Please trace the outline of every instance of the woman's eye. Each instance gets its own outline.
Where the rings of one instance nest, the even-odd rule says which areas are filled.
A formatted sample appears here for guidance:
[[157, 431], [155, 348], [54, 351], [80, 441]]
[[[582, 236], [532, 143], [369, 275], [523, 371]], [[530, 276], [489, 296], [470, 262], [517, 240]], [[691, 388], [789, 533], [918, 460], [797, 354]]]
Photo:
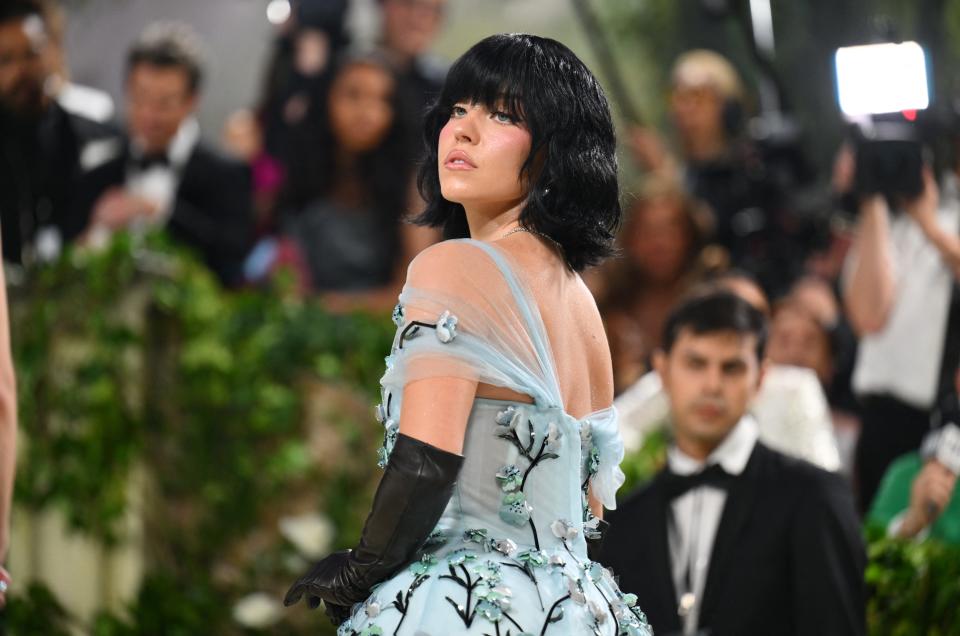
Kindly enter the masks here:
[[499, 111], [492, 114], [495, 120], [501, 123], [515, 123], [515, 119], [507, 113]]
[[463, 117], [466, 113], [466, 109], [461, 106], [454, 106], [451, 110], [451, 117]]

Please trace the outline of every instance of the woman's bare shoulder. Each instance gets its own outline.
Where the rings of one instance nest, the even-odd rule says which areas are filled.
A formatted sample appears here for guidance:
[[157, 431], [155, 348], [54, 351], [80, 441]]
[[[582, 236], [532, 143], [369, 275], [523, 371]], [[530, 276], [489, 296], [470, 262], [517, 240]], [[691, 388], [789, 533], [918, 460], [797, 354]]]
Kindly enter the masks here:
[[437, 289], [448, 289], [452, 291], [462, 291], [464, 282], [482, 277], [491, 275], [496, 268], [488, 253], [475, 241], [467, 239], [455, 239], [440, 242], [432, 245], [421, 251], [410, 263], [407, 274], [407, 284], [420, 288]]

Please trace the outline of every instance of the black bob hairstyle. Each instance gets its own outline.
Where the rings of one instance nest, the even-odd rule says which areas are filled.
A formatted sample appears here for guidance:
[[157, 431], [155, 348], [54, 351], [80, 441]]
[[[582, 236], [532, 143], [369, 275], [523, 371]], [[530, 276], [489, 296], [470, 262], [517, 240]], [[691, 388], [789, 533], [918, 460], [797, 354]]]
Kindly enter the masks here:
[[755, 336], [757, 341], [756, 352], [759, 360], [763, 358], [766, 341], [767, 329], [765, 316], [744, 299], [726, 290], [716, 290], [693, 295], [674, 309], [667, 319], [662, 336], [662, 350], [669, 353], [683, 330], [687, 330], [699, 336], [723, 332], [734, 332], [741, 336]]
[[531, 132], [531, 150], [518, 176], [529, 179], [530, 189], [518, 221], [523, 227], [550, 237], [559, 244], [568, 267], [577, 272], [613, 254], [613, 239], [621, 221], [613, 124], [607, 100], [596, 78], [573, 52], [555, 40], [524, 34], [500, 34], [482, 39], [452, 65], [438, 99], [426, 113], [424, 132], [426, 155], [418, 175], [418, 186], [427, 206], [414, 222], [443, 229], [446, 238], [463, 238], [469, 235], [463, 206], [442, 198], [438, 169], [438, 137], [456, 103], [483, 104], [487, 109], [508, 112]]

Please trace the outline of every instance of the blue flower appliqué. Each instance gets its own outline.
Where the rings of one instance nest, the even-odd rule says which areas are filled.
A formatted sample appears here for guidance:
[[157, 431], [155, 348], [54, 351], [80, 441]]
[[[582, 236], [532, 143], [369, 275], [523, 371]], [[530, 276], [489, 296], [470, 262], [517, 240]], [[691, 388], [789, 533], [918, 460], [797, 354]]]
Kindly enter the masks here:
[[521, 488], [523, 480], [523, 474], [517, 466], [513, 465], [507, 465], [502, 467], [496, 475], [496, 479], [500, 487], [503, 492], [515, 492]]
[[405, 321], [404, 310], [403, 305], [398, 302], [394, 309], [392, 313], [392, 320], [397, 327], [402, 327]]
[[416, 576], [424, 576], [436, 565], [437, 561], [436, 557], [429, 554], [424, 554], [420, 560], [414, 562], [408, 569]]
[[505, 522], [518, 527], [522, 526], [529, 522], [531, 517], [532, 507], [526, 500], [525, 494], [521, 491], [515, 491], [507, 494], [503, 497], [499, 511], [499, 517]]

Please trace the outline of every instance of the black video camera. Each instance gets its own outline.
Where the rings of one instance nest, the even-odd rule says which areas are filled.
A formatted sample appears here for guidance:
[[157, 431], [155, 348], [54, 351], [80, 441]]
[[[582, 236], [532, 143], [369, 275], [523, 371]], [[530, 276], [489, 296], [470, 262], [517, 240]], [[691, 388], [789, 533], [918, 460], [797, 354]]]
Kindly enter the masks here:
[[925, 162], [926, 116], [930, 102], [926, 56], [921, 46], [913, 41], [844, 47], [837, 50], [835, 60], [839, 106], [852, 129], [856, 158], [854, 189], [858, 195], [882, 194], [893, 200], [917, 197], [923, 190], [922, 170]]

